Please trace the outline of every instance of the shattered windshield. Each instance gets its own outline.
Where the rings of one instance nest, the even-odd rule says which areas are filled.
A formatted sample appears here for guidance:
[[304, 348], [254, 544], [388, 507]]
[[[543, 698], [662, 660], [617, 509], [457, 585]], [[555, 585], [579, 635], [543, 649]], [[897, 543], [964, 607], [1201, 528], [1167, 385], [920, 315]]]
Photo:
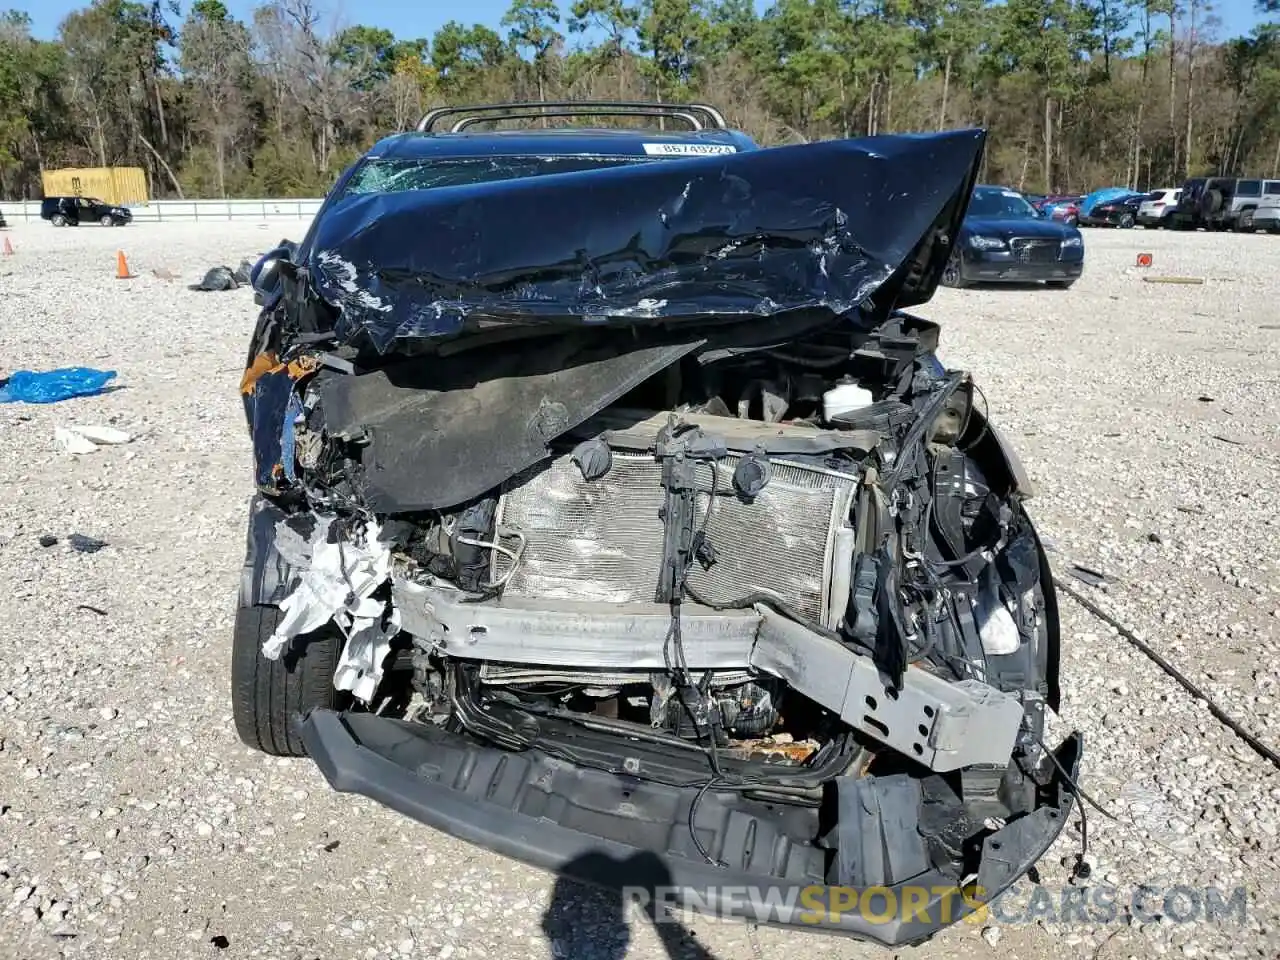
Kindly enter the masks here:
[[645, 161], [645, 156], [510, 156], [400, 160], [375, 160], [366, 164], [353, 175], [344, 192], [344, 196], [363, 194], [403, 192], [608, 168]]
[[1026, 200], [1023, 196], [1011, 190], [974, 190], [968, 209], [968, 216], [997, 219], [1025, 219], [1038, 218], [1038, 213]]

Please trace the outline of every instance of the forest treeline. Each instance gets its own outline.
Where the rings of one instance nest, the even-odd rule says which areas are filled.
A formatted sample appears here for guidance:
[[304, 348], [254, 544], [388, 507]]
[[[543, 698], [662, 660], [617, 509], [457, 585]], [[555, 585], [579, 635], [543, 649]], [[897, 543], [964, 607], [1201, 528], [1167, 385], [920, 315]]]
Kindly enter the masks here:
[[410, 128], [431, 105], [483, 101], [607, 98], [709, 101], [763, 144], [980, 125], [991, 131], [982, 179], [1028, 190], [1069, 191], [1102, 185], [1165, 186], [1197, 173], [1280, 175], [1280, 0], [1260, 0], [1260, 25], [1245, 37], [1225, 37], [1211, 0], [778, 0], [760, 14], [751, 0], [515, 0], [496, 27], [451, 21], [429, 38], [403, 38], [383, 29], [341, 22], [315, 0], [268, 0], [241, 22], [218, 0], [197, 0], [184, 10], [175, 1], [97, 0], [66, 17], [53, 40], [34, 39], [24, 13], [0, 14], [0, 198], [40, 196], [40, 170], [68, 166], [137, 165], [147, 170], [153, 197], [314, 196], [322, 194], [342, 168], [382, 135]]

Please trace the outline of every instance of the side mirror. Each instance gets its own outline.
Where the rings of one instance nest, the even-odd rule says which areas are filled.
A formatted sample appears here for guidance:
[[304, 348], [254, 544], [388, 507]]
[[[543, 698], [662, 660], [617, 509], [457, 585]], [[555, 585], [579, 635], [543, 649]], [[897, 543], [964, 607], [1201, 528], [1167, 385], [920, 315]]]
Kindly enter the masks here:
[[262, 256], [254, 265], [250, 273], [250, 282], [254, 290], [254, 299], [256, 304], [263, 305], [279, 284], [279, 269], [281, 262], [292, 264], [298, 246], [291, 241], [282, 241], [279, 245]]

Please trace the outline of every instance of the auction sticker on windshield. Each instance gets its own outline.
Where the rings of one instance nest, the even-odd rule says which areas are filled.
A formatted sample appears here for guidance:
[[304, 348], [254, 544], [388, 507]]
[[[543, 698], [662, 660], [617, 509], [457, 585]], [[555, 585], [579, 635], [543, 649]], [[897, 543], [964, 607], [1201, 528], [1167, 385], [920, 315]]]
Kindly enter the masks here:
[[737, 152], [735, 146], [727, 144], [672, 143], [643, 143], [645, 153], [649, 155], [676, 155], [693, 156], [727, 154]]

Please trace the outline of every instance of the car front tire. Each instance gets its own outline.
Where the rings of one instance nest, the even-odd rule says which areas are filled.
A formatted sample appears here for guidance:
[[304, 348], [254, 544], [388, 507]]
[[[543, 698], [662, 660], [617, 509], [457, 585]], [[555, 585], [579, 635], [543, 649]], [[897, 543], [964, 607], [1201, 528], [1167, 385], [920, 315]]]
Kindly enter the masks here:
[[1066, 290], [1071, 288], [1076, 281], [1073, 279], [1068, 280], [1061, 280], [1047, 281], [1047, 286], [1057, 289]]
[[101, 225], [105, 227], [109, 227], [113, 225], [113, 218], [109, 215], [103, 215], [99, 221]]
[[350, 694], [335, 689], [332, 682], [346, 640], [333, 622], [312, 633], [294, 638], [286, 652], [277, 661], [268, 660], [261, 652], [262, 645], [273, 634], [283, 615], [277, 607], [265, 605], [240, 606], [237, 610], [232, 641], [231, 692], [234, 725], [239, 738], [249, 746], [275, 757], [301, 757], [307, 755], [301, 738], [292, 726], [294, 716], [318, 708], [341, 710], [351, 706]]
[[50, 221], [53, 226], [58, 227], [62, 227], [67, 225], [67, 220], [62, 214], [55, 214]]
[[1120, 229], [1132, 229], [1135, 225], [1135, 217], [1131, 214], [1123, 214], [1119, 222]]

